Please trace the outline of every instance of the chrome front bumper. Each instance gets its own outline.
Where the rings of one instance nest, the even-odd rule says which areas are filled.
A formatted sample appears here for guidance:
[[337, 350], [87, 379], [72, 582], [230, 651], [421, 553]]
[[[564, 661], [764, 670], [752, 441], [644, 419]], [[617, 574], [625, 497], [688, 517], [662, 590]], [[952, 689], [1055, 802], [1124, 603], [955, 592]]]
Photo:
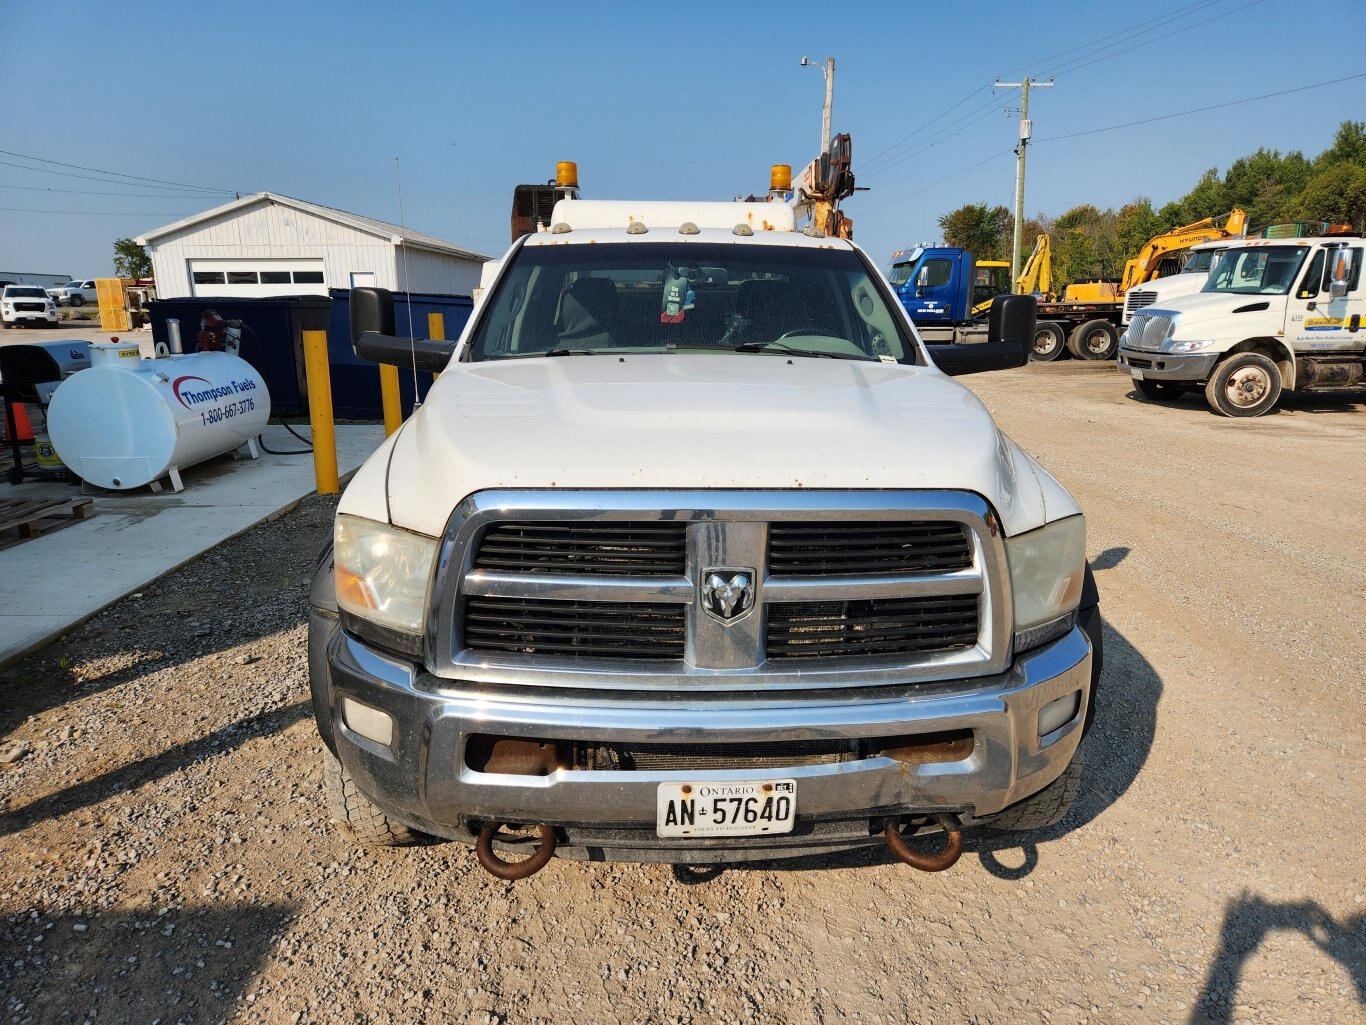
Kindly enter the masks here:
[[1117, 360], [1117, 367], [1122, 373], [1129, 374], [1140, 371], [1144, 380], [1198, 383], [1208, 380], [1220, 353], [1175, 354], [1120, 348]]
[[[954, 811], [968, 820], [985, 818], [1045, 787], [1059, 776], [1077, 751], [1090, 698], [1092, 650], [1081, 628], [1021, 658], [999, 675], [936, 684], [796, 693], [665, 696], [458, 684], [371, 649], [333, 624], [326, 650], [327, 687], [315, 709], [335, 743], [337, 754], [366, 796], [393, 818], [430, 833], [471, 843], [484, 821], [555, 825], [561, 836], [561, 856], [692, 863], [785, 857], [881, 842], [882, 823], [889, 817], [939, 810]], [[888, 737], [971, 729], [974, 751], [961, 761], [914, 765], [882, 757], [784, 768], [692, 771], [562, 769], [543, 777], [476, 772], [466, 764], [465, 745], [473, 734], [606, 743], [732, 744]], [[697, 840], [660, 839], [655, 833], [656, 789], [661, 781], [796, 778], [798, 826], [788, 835]], [[346, 697], [393, 717], [393, 742], [383, 746], [354, 732], [345, 723], [342, 708]], [[1043, 738], [1038, 735], [1039, 712], [1048, 702], [1075, 692], [1080, 695], [1076, 716]]]

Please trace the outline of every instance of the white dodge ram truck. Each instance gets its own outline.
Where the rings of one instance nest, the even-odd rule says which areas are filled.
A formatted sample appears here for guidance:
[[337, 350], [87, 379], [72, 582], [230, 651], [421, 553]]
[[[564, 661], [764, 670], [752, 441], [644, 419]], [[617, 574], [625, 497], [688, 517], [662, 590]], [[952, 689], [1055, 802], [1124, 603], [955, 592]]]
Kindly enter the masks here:
[[794, 207], [779, 203], [606, 203], [567, 198], [556, 203], [550, 229], [522, 237], [486, 274], [487, 290], [457, 343], [393, 337], [392, 295], [354, 289], [351, 307], [359, 354], [440, 374], [425, 403], [363, 466], [342, 495], [334, 535], [315, 576], [309, 645], [311, 685], [331, 810], [364, 843], [403, 844], [427, 834], [472, 843], [480, 864], [502, 879], [527, 877], [554, 856], [698, 863], [782, 858], [885, 842], [906, 864], [937, 871], [958, 858], [964, 826], [1037, 829], [1061, 820], [1080, 784], [1079, 744], [1092, 716], [1102, 654], [1098, 601], [1086, 562], [1084, 517], [1066, 490], [999, 430], [980, 401], [949, 374], [1023, 366], [1035, 316], [1030, 297], [998, 298], [988, 343], [926, 347], [873, 263], [853, 242], [795, 229]]

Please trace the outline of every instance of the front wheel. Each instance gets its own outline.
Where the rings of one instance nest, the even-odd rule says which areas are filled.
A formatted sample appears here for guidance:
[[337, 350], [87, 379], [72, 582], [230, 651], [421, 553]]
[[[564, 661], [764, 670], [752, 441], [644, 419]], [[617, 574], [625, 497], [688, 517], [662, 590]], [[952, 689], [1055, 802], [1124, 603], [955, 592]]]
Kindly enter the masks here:
[[75, 295], [69, 299], [69, 305], [76, 307], [83, 306], [85, 303], [83, 296]]
[[1274, 407], [1282, 391], [1282, 378], [1278, 367], [1271, 359], [1259, 353], [1245, 352], [1234, 355], [1217, 366], [1205, 387], [1206, 398], [1212, 410], [1217, 414], [1233, 417], [1252, 417], [1265, 414]]
[[1066, 337], [1062, 327], [1058, 324], [1049, 322], [1037, 323], [1033, 346], [1030, 353], [1030, 359], [1034, 361], [1049, 362], [1057, 359], [1064, 354], [1066, 346]]
[[335, 822], [348, 830], [355, 840], [365, 846], [384, 847], [410, 846], [421, 841], [423, 834], [391, 819], [360, 793], [353, 779], [335, 755], [325, 748], [323, 752], [324, 792], [330, 812]]
[[1082, 324], [1074, 330], [1068, 340], [1068, 347], [1075, 357], [1087, 360], [1098, 361], [1114, 359], [1118, 349], [1118, 334], [1113, 324], [1103, 319], [1093, 319]]
[[1156, 401], [1173, 401], [1179, 398], [1187, 392], [1188, 388], [1183, 385], [1169, 382], [1146, 380], [1137, 380], [1133, 382], [1138, 391], [1148, 399]]
[[983, 824], [989, 829], [1001, 831], [1030, 831], [1050, 827], [1063, 819], [1072, 805], [1079, 791], [1083, 772], [1083, 754], [1078, 750], [1065, 770], [1056, 780], [1034, 795], [1007, 808]]

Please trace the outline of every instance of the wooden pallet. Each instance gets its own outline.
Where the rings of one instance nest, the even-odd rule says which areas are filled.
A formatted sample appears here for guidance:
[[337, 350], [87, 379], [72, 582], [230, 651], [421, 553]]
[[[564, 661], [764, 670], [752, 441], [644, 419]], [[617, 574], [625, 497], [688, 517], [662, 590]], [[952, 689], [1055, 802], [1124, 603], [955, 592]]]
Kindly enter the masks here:
[[[44, 530], [51, 531], [91, 517], [95, 512], [93, 500], [88, 498], [46, 499], [22, 499], [0, 498], [0, 536], [11, 530], [17, 530], [20, 541], [38, 537]], [[18, 542], [6, 537], [0, 537], [0, 545], [7, 541]], [[57, 520], [53, 523], [46, 523], [47, 520]]]

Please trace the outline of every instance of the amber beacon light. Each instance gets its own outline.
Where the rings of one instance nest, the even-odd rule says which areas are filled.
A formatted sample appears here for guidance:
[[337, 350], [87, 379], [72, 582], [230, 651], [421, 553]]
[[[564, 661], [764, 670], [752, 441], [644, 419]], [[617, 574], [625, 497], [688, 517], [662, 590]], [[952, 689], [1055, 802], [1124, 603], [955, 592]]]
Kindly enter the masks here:
[[572, 161], [561, 161], [556, 163], [556, 178], [555, 183], [557, 187], [574, 189], [578, 188], [577, 164]]
[[771, 166], [770, 177], [770, 191], [790, 191], [792, 186], [792, 169], [790, 165], [784, 164], [776, 164]]

